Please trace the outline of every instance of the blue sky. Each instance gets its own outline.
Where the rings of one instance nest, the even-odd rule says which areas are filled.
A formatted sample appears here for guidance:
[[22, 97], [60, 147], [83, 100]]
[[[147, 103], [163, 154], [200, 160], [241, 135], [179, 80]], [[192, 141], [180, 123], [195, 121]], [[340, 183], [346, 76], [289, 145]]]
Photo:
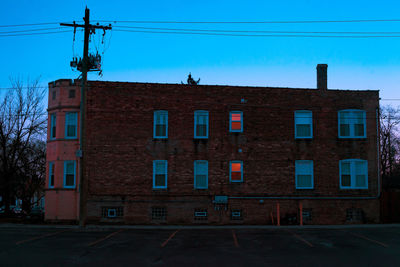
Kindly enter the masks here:
[[[316, 88], [316, 66], [319, 62], [328, 64], [328, 87], [332, 89], [381, 89], [381, 98], [400, 98], [400, 38], [364, 38], [360, 39], [338, 38], [280, 38], [155, 34], [112, 31], [106, 34], [106, 49], [103, 64], [103, 78], [92, 73], [88, 79], [142, 82], [181, 83], [190, 71], [195, 78], [201, 77], [201, 84], [219, 84]], [[400, 1], [224, 1], [98, 1], [71, 1], [4, 1], [0, 10], [0, 25], [49, 22], [82, 22], [85, 5], [90, 8], [92, 20], [221, 21], [267, 21], [385, 19], [400, 19]], [[0, 48], [3, 52], [0, 69], [0, 87], [10, 87], [9, 76], [20, 76], [34, 78], [40, 76], [42, 85], [59, 78], [76, 78], [79, 73], [72, 71], [68, 63], [73, 56], [72, 45], [73, 33], [9, 37], [0, 37]], [[284, 24], [243, 25], [141, 24], [126, 24], [118, 22], [113, 26], [133, 26], [233, 30], [314, 31], [400, 31], [400, 22]], [[77, 32], [75, 44], [75, 54], [81, 56], [83, 33]], [[99, 33], [90, 46], [99, 45], [102, 52]], [[2, 28], [0, 32], [27, 29], [27, 28]], [[57, 27], [57, 24], [42, 27]]]

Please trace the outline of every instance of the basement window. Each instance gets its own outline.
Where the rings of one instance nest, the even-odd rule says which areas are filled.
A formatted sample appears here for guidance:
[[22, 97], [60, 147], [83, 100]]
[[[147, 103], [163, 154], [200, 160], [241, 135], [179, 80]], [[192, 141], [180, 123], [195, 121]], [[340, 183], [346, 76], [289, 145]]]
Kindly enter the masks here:
[[195, 209], [194, 212], [194, 219], [196, 220], [203, 221], [208, 219], [208, 214], [207, 209]]
[[302, 213], [303, 221], [304, 223], [311, 222], [312, 220], [312, 209], [303, 209]]
[[354, 110], [348, 109], [350, 110], [342, 110], [338, 112], [339, 138], [366, 138], [366, 112], [362, 110]]
[[339, 164], [340, 180], [340, 189], [368, 189], [368, 164], [366, 160], [356, 159], [349, 159], [345, 160], [341, 160]]
[[230, 112], [230, 116], [229, 131], [232, 132], [243, 132], [243, 115], [242, 111], [232, 111]]
[[163, 189], [167, 188], [167, 161], [165, 160], [154, 160], [153, 163], [153, 188], [156, 189]]
[[165, 221], [167, 216], [167, 209], [164, 207], [152, 207], [152, 219], [155, 220], [160, 220]]
[[313, 184], [313, 161], [311, 160], [296, 160], [295, 163], [296, 189], [313, 189], [314, 185]]
[[229, 179], [230, 177], [230, 182], [243, 182], [243, 162], [241, 161], [230, 161], [230, 172]]
[[154, 118], [153, 133], [153, 137], [156, 139], [168, 138], [168, 111], [158, 110], [159, 111], [154, 111]]
[[231, 212], [231, 220], [241, 220], [243, 219], [242, 214], [242, 210], [238, 209], [232, 209]]
[[102, 217], [105, 218], [114, 218], [123, 217], [124, 213], [123, 212], [123, 207], [102, 207]]
[[349, 208], [347, 209], [346, 210], [346, 221], [349, 222], [363, 222], [364, 220], [364, 214], [362, 209], [358, 208]]
[[312, 113], [311, 111], [303, 110], [297, 110], [299, 111], [295, 111], [295, 137], [296, 139], [307, 138], [312, 138], [313, 136], [312, 123]]
[[208, 129], [209, 119], [209, 115], [208, 111], [204, 111], [200, 110], [194, 112], [194, 138], [205, 139], [209, 138], [208, 137]]

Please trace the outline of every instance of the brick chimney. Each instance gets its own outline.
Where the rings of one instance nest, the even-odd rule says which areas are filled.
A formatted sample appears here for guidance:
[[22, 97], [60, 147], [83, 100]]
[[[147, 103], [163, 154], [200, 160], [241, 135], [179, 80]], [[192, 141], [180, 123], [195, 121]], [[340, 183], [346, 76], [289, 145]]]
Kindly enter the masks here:
[[322, 90], [327, 90], [327, 69], [328, 65], [326, 64], [318, 64], [317, 67], [317, 89]]

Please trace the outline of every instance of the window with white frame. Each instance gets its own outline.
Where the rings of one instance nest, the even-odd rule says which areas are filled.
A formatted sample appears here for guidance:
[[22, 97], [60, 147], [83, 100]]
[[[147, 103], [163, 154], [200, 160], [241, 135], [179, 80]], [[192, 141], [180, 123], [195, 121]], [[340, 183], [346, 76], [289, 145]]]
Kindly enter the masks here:
[[160, 111], [154, 111], [154, 116], [153, 137], [156, 138], [168, 138], [168, 111], [158, 110]]
[[243, 113], [240, 111], [232, 111], [230, 112], [230, 116], [229, 131], [232, 132], [243, 132]]
[[362, 110], [342, 110], [338, 112], [339, 135], [340, 138], [366, 138], [366, 112]]
[[311, 138], [313, 137], [312, 118], [312, 113], [311, 111], [303, 110], [297, 110], [299, 111], [295, 111], [295, 138]]
[[340, 189], [368, 189], [368, 165], [367, 160], [355, 159], [349, 159], [345, 160], [341, 160], [339, 164], [340, 176]]
[[208, 187], [208, 161], [204, 160], [198, 160], [194, 161], [194, 188], [197, 189], [207, 189]]
[[55, 139], [56, 137], [56, 114], [54, 113], [50, 115], [50, 125], [51, 123], [50, 132], [50, 139]]
[[313, 161], [311, 160], [296, 160], [295, 163], [295, 167], [296, 185], [296, 189], [313, 189], [314, 185], [313, 176]]
[[49, 162], [49, 181], [48, 186], [49, 188], [53, 188], [54, 186], [54, 180], [55, 166], [54, 162]]
[[198, 110], [200, 111], [195, 111], [194, 116], [194, 137], [197, 138], [204, 138], [204, 139], [208, 138], [209, 118], [209, 113], [210, 112], [206, 111]]
[[157, 189], [160, 188], [167, 188], [167, 161], [165, 160], [154, 160], [153, 163], [153, 188]]
[[66, 113], [65, 122], [65, 138], [69, 139], [76, 138], [77, 138], [77, 131], [78, 113], [76, 112], [68, 112]]
[[74, 161], [64, 161], [64, 188], [75, 188], [76, 176], [76, 162]]
[[243, 182], [243, 162], [241, 161], [230, 161], [230, 182]]

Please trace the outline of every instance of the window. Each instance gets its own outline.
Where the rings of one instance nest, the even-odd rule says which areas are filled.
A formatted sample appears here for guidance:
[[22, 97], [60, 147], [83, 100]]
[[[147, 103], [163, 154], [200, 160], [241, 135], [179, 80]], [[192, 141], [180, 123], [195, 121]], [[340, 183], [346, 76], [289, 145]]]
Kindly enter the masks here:
[[165, 160], [154, 160], [153, 163], [153, 188], [167, 188], [167, 161]]
[[55, 139], [56, 137], [56, 114], [54, 113], [50, 115], [50, 122], [51, 126], [50, 131], [50, 139]]
[[66, 113], [65, 124], [65, 138], [69, 139], [76, 138], [77, 138], [77, 124], [78, 116], [77, 112], [68, 112]]
[[296, 160], [295, 163], [296, 183], [296, 189], [313, 189], [314, 185], [313, 184], [313, 161], [311, 160]]
[[55, 100], [56, 98], [56, 90], [53, 90], [52, 93], [52, 100]]
[[347, 160], [341, 160], [339, 165], [340, 173], [340, 189], [368, 189], [368, 165], [366, 160], [354, 159], [349, 159]]
[[54, 186], [54, 178], [55, 168], [55, 164], [53, 162], [49, 162], [49, 182], [48, 184], [49, 188], [53, 188]]
[[338, 112], [339, 134], [339, 138], [366, 138], [366, 115], [365, 111], [361, 110], [342, 110]]
[[102, 207], [102, 217], [105, 218], [112, 218], [123, 217], [123, 207]]
[[76, 174], [76, 162], [74, 161], [65, 161], [64, 164], [64, 188], [75, 188]]
[[242, 210], [238, 209], [232, 209], [231, 212], [231, 220], [240, 220], [244, 219], [242, 217]]
[[230, 114], [230, 124], [229, 128], [230, 132], [243, 132], [243, 115], [241, 111], [231, 111]]
[[195, 111], [194, 116], [194, 138], [204, 138], [204, 139], [208, 138], [208, 129], [209, 119], [209, 115], [208, 111]]
[[155, 111], [154, 114], [154, 130], [153, 128], [154, 134], [153, 138], [168, 138], [168, 112], [166, 111]]
[[167, 214], [167, 209], [164, 207], [152, 207], [152, 219], [155, 220], [166, 220]]
[[313, 137], [312, 118], [312, 112], [310, 111], [303, 110], [299, 111], [295, 111], [295, 138], [311, 138]]
[[207, 209], [195, 209], [194, 212], [194, 219], [197, 220], [204, 221], [202, 220], [207, 220], [208, 218], [208, 214]]
[[194, 161], [194, 188], [197, 189], [207, 189], [208, 187], [208, 161], [204, 160], [198, 160]]
[[69, 89], [69, 98], [75, 98], [75, 90], [71, 89], [70, 91]]
[[243, 182], [243, 162], [241, 161], [230, 161], [230, 182]]
[[346, 209], [346, 221], [351, 222], [364, 222], [364, 213], [362, 209], [358, 208], [350, 208]]

